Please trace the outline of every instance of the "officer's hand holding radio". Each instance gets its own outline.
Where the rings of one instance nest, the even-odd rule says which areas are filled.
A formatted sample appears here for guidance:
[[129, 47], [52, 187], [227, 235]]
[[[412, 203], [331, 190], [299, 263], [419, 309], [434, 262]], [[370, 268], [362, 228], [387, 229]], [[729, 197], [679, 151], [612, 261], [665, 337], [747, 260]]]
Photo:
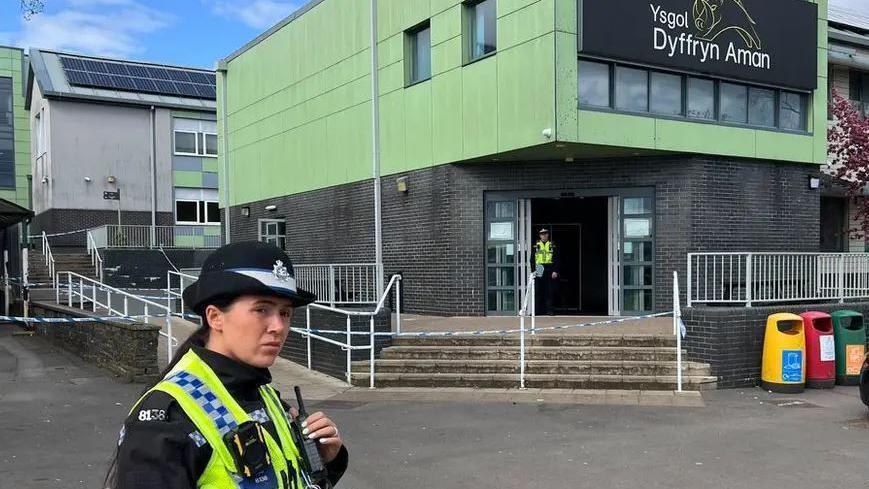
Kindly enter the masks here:
[[[343, 444], [339, 431], [335, 423], [322, 412], [319, 411], [309, 415], [302, 425], [304, 434], [310, 438], [316, 440], [319, 452], [325, 463], [333, 461], [337, 456]], [[299, 414], [297, 409], [293, 407], [290, 409], [293, 419], [297, 418]]]

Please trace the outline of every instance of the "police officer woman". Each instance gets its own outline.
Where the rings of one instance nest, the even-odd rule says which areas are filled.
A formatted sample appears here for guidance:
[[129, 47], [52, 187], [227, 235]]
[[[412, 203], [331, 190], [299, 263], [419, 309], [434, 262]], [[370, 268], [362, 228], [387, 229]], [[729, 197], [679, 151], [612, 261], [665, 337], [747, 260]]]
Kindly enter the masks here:
[[106, 487], [114, 489], [180, 489], [197, 488], [220, 489], [301, 489], [318, 486], [324, 488], [335, 485], [348, 466], [348, 454], [335, 423], [321, 412], [314, 413], [301, 422], [300, 436], [314, 440], [326, 469], [310, 474], [287, 417], [288, 407], [272, 387], [269, 370], [288, 335], [293, 309], [316, 300], [311, 293], [297, 289], [291, 263], [286, 253], [272, 245], [258, 242], [240, 242], [223, 246], [207, 257], [198, 280], [183, 291], [184, 300], [202, 319], [202, 326], [179, 346], [161, 381], [147, 391], [134, 407], [121, 430], [116, 458], [107, 476]]

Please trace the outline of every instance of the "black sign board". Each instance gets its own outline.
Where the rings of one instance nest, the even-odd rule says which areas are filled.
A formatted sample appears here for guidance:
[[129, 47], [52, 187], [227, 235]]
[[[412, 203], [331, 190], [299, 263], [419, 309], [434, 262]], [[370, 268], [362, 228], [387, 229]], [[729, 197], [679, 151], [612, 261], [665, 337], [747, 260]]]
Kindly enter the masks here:
[[119, 188], [116, 192], [106, 191], [103, 192], [103, 199], [106, 200], [120, 200], [120, 192]]
[[584, 54], [752, 82], [813, 91], [817, 86], [817, 31], [818, 15], [817, 4], [803, 0], [578, 0], [580, 35], [579, 51]]

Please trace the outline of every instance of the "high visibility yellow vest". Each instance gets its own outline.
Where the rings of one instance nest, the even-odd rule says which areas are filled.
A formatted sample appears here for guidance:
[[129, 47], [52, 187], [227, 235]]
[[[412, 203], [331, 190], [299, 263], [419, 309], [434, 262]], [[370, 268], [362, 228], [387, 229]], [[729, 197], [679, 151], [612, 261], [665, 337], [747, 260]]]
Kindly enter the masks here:
[[[260, 393], [266, 409], [248, 413], [237, 403], [210, 367], [191, 350], [185, 354], [171, 372], [150, 391], [159, 390], [172, 396], [195, 425], [202, 438], [197, 439], [193, 433], [190, 438], [199, 445], [206, 442], [212, 447], [212, 454], [208, 464], [197, 482], [197, 488], [210, 489], [236, 489], [250, 487], [266, 489], [304, 489], [299, 467], [299, 452], [292, 440], [287, 413], [283, 408], [275, 391], [269, 386], [260, 386]], [[252, 420], [264, 423], [269, 419], [273, 421], [280, 445], [267, 430], [263, 430], [274, 473], [267, 471], [254, 481], [244, 481], [223, 439], [224, 435], [240, 424]]]
[[549, 265], [553, 263], [553, 258], [555, 250], [553, 243], [551, 241], [543, 242], [539, 240], [535, 246], [535, 264], [540, 265]]

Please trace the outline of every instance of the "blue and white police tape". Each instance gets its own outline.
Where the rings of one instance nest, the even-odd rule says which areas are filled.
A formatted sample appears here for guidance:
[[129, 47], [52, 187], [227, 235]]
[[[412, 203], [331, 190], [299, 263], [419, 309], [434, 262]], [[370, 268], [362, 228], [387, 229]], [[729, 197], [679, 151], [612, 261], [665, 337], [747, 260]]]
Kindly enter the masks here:
[[[522, 329], [511, 329], [507, 330], [487, 330], [465, 331], [433, 332], [375, 332], [375, 336], [414, 337], [441, 337], [464, 336], [508, 335], [521, 333]], [[593, 322], [524, 329], [526, 333], [535, 333], [545, 331], [552, 331], [584, 328], [594, 326], [608, 325], [659, 317], [673, 316], [673, 311], [644, 315]], [[349, 333], [345, 330], [338, 330], [312, 329], [293, 327], [291, 331], [299, 333], [346, 335]], [[370, 331], [350, 331], [350, 335], [370, 336]]]
[[[135, 322], [147, 318], [152, 318], [157, 319], [166, 317], [166, 314], [150, 314], [148, 315], [142, 315], [89, 317], [75, 318], [45, 317], [36, 317], [8, 316], [0, 315], [0, 322], [46, 323], [78, 323], [93, 322], [126, 321]], [[170, 316], [185, 319], [199, 319], [199, 316], [191, 314], [171, 313]]]

